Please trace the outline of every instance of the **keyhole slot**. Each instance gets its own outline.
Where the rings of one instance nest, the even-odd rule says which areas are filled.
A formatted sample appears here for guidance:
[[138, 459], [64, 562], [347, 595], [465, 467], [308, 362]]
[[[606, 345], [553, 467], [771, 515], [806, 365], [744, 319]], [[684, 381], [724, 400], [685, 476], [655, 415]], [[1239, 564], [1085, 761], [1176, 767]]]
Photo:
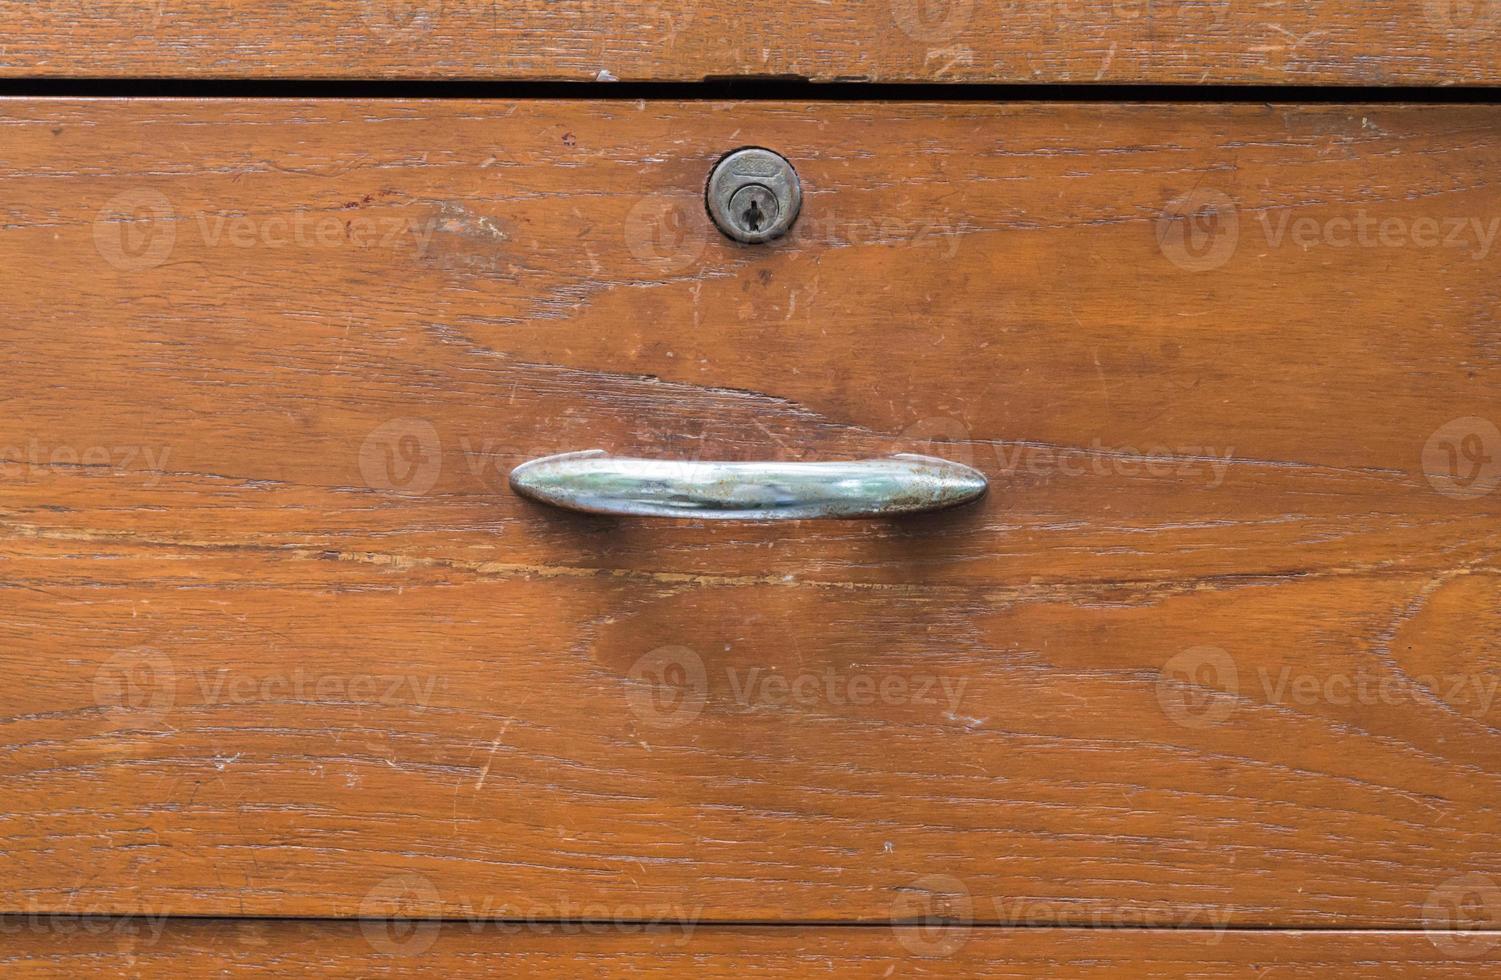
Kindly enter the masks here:
[[743, 219], [747, 227], [753, 232], [759, 231], [765, 216], [760, 207], [759, 201], [753, 198], [743, 214]]

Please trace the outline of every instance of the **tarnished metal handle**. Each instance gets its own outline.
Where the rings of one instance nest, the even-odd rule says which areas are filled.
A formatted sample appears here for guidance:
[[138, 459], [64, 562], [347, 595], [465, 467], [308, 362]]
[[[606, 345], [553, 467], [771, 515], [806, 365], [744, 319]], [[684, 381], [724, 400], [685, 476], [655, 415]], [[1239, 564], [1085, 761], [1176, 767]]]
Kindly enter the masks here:
[[784, 519], [887, 517], [935, 511], [974, 501], [986, 493], [986, 476], [968, 466], [922, 455], [901, 454], [886, 458], [844, 462], [686, 462], [612, 457], [600, 449], [538, 458], [514, 468], [509, 481], [515, 492], [532, 500], [570, 510], [618, 516], [655, 516], [762, 521]]

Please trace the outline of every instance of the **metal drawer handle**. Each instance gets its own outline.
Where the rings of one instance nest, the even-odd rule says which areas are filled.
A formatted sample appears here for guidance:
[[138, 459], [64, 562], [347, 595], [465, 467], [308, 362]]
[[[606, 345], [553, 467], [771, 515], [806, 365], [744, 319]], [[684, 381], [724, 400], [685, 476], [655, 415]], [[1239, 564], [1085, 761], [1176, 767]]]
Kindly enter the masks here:
[[988, 490], [985, 476], [970, 467], [942, 459], [910, 454], [851, 462], [687, 462], [611, 457], [601, 449], [544, 457], [524, 463], [510, 472], [510, 486], [520, 495], [539, 502], [574, 511], [621, 516], [656, 516], [757, 521], [820, 518], [876, 518], [936, 511], [974, 501]]

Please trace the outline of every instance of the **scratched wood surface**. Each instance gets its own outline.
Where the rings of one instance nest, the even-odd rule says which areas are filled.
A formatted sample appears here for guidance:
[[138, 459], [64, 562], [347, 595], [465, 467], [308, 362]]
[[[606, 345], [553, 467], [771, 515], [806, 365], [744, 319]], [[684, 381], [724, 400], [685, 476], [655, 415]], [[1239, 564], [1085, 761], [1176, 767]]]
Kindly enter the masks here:
[[707, 77], [793, 77], [821, 81], [1409, 85], [1497, 84], [1501, 78], [1501, 6], [1498, 0], [1102, 0], [876, 0], [836, 3], [819, 0], [768, 0], [752, 4], [727, 0], [510, 0], [306, 0], [297, 4], [269, 0], [0, 0], [0, 75], [16, 77], [457, 78], [548, 80], [698, 81]]
[[0, 919], [8, 933], [0, 947], [0, 965], [15, 978], [264, 976], [269, 977], [469, 977], [688, 976], [738, 978], [750, 974], [765, 976], [1096, 978], [1254, 977], [1263, 980], [1335, 976], [1472, 978], [1501, 961], [1501, 933], [1209, 932], [1146, 930], [1014, 930], [929, 927], [882, 929], [696, 927], [688, 929], [474, 923], [380, 923], [88, 919], [49, 923]]
[[[1386, 927], [1501, 920], [1496, 670], [1501, 651], [1498, 245], [1501, 110], [1495, 107], [134, 101], [14, 101], [0, 111], [5, 375], [0, 431], [0, 636], [11, 682], [0, 687], [0, 906], [11, 910], [347, 916], [394, 906], [419, 915], [876, 921], [935, 910], [988, 923]], [[966, 511], [908, 522], [720, 526], [571, 517], [520, 502], [503, 487], [508, 468], [533, 455], [593, 447], [670, 458], [838, 458], [919, 449], [971, 462], [992, 476], [993, 494]], [[698, 194], [716, 155], [749, 142], [786, 152], [805, 180], [806, 209], [794, 236], [768, 248], [737, 247], [710, 233]]]

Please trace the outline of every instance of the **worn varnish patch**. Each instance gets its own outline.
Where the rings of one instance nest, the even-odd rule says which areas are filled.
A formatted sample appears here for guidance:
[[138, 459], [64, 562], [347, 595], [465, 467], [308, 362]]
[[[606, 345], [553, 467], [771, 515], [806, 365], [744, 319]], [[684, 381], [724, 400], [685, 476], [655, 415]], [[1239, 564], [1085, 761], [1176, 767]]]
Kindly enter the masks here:
[[[650, 917], [697, 909], [704, 919], [886, 920], [918, 898], [993, 923], [1399, 927], [1492, 922], [1497, 863], [1494, 611], [1501, 448], [1496, 330], [1498, 110], [1492, 107], [1066, 106], [45, 100], [5, 103], [0, 253], [7, 371], [0, 422], [0, 641], [15, 682], [0, 688], [0, 906], [17, 909], [344, 916], [395, 899], [423, 914], [565, 917], [586, 906]], [[518, 501], [503, 478], [523, 458], [592, 447], [671, 458], [842, 458], [924, 450], [982, 468], [994, 489], [980, 506], [915, 521], [720, 527], [564, 515]], [[704, 175], [723, 150], [752, 142], [776, 148], [797, 165], [808, 193], [798, 230], [772, 248], [744, 249], [714, 234], [700, 204]]]

